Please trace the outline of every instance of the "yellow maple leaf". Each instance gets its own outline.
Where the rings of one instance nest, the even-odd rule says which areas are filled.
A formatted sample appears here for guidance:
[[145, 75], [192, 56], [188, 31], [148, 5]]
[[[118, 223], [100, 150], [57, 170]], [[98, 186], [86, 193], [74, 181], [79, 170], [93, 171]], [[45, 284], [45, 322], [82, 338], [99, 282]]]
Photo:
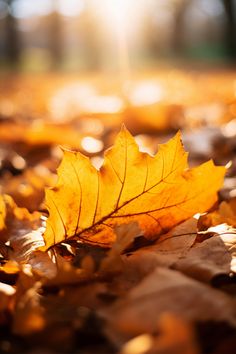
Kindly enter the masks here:
[[184, 151], [179, 133], [167, 143], [159, 146], [158, 152], [155, 156], [151, 156], [146, 153], [141, 153], [133, 137], [124, 127], [117, 137], [114, 146], [105, 152], [103, 164], [99, 171], [93, 167], [89, 159], [79, 152], [65, 151], [64, 157], [58, 170], [58, 181], [56, 186], [46, 191], [46, 203], [49, 213], [46, 230], [44, 237], [46, 246], [41, 249], [46, 249], [69, 238], [75, 238], [102, 246], [110, 246], [115, 240], [114, 226], [121, 224], [137, 221], [145, 237], [153, 239], [182, 221], [187, 219], [196, 213], [208, 210], [217, 200], [217, 192], [222, 184], [225, 172], [225, 167], [216, 167], [211, 160], [196, 168], [188, 169], [187, 158], [187, 153]]

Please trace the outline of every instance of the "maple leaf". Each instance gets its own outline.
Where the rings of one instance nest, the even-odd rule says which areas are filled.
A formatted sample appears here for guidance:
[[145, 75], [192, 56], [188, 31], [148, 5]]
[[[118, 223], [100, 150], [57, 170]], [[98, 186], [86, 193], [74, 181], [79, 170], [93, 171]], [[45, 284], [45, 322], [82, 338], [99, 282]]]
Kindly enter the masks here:
[[46, 191], [46, 203], [49, 214], [46, 230], [44, 235], [45, 246], [40, 249], [45, 250], [55, 244], [71, 238], [76, 238], [82, 241], [92, 243], [105, 247], [111, 246], [115, 239], [114, 226], [121, 224], [136, 221], [146, 238], [153, 239], [198, 212], [206, 212], [217, 200], [217, 192], [222, 184], [225, 172], [225, 167], [216, 167], [211, 160], [196, 168], [188, 169], [187, 154], [184, 150], [179, 133], [167, 143], [159, 146], [158, 153], [154, 156], [140, 152], [135, 140], [127, 130], [123, 128], [116, 139], [114, 146], [105, 152], [104, 161], [100, 170], [95, 169], [88, 158], [78, 152], [64, 151], [64, 157], [58, 170], [58, 181], [56, 186]]

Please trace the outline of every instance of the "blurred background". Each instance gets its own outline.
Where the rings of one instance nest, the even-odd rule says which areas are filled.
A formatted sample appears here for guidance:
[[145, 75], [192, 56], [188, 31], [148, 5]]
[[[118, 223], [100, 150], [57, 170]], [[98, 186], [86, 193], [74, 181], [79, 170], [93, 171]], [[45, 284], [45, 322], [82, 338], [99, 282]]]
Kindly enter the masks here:
[[226, 164], [231, 160], [224, 186], [224, 198], [236, 197], [236, 0], [0, 0], [0, 179], [1, 191], [11, 195], [18, 204], [32, 210], [39, 210], [44, 199], [44, 187], [55, 185], [56, 169], [62, 158], [62, 147], [79, 151], [90, 157], [94, 167], [99, 168], [102, 163], [104, 150], [111, 146], [123, 122], [134, 136], [141, 150], [153, 154], [157, 151], [159, 143], [165, 142], [180, 128], [186, 150], [190, 152], [190, 165], [194, 166], [211, 158], [218, 164]]
[[168, 63], [212, 64], [231, 65], [235, 63], [236, 53], [236, 0], [104, 0], [0, 0], [0, 70], [9, 70], [34, 71], [39, 72], [51, 70], [80, 71], [105, 71], [116, 70], [123, 65], [122, 70], [129, 70], [128, 66], [137, 69], [151, 68]]

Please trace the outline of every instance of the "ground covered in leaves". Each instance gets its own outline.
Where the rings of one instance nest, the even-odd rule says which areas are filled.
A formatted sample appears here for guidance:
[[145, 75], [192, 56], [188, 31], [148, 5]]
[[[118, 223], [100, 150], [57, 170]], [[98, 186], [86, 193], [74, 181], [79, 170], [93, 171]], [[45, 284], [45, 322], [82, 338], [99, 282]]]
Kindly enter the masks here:
[[[188, 354], [233, 354], [236, 347], [236, 171], [235, 74], [231, 72], [197, 74], [171, 71], [138, 78], [123, 92], [97, 78], [80, 80], [58, 77], [6, 77], [1, 81], [0, 114], [0, 181], [1, 187], [0, 206], [0, 353], [53, 353]], [[131, 132], [121, 127], [124, 122]]]

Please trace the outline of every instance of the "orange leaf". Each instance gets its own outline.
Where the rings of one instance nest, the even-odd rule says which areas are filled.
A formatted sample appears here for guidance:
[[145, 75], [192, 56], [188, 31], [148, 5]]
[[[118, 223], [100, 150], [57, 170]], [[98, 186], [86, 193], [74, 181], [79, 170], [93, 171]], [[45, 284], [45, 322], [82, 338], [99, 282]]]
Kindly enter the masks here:
[[102, 246], [111, 246], [115, 239], [114, 227], [119, 224], [137, 221], [145, 237], [153, 239], [182, 221], [187, 219], [196, 213], [208, 210], [217, 200], [217, 192], [222, 184], [225, 172], [225, 167], [217, 167], [210, 161], [196, 168], [188, 169], [187, 160], [187, 153], [184, 151], [179, 133], [167, 143], [159, 146], [159, 151], [154, 157], [140, 152], [134, 139], [124, 127], [119, 134], [112, 148], [106, 151], [103, 165], [99, 171], [94, 168], [88, 158], [77, 152], [65, 151], [63, 160], [58, 170], [58, 181], [56, 187], [47, 191], [46, 196], [46, 204], [50, 214], [47, 223], [46, 231], [44, 235], [46, 246], [41, 249], [46, 249], [69, 238], [75, 238]]

